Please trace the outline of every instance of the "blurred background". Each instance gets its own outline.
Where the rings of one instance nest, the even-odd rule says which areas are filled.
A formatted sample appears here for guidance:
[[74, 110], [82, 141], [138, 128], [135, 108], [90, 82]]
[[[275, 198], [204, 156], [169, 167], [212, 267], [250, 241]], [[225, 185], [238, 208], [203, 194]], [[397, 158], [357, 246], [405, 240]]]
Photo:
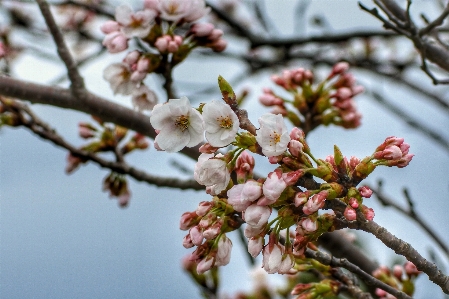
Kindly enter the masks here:
[[[22, 129], [3, 127], [0, 132], [0, 298], [200, 298], [200, 292], [181, 268], [181, 260], [189, 251], [181, 245], [185, 232], [179, 230], [179, 219], [183, 212], [194, 210], [199, 202], [211, 198], [203, 192], [182, 191], [152, 186], [129, 179], [132, 200], [127, 208], [119, 208], [115, 199], [110, 199], [100, 186], [108, 171], [89, 163], [70, 175], [64, 174], [67, 152], [62, 150]], [[421, 123], [447, 140], [449, 123], [448, 111], [428, 100], [435, 96], [447, 101], [447, 86], [432, 86], [431, 81], [419, 68], [419, 60], [411, 42], [402, 38], [388, 39], [374, 37], [369, 43], [373, 50], [371, 59], [386, 67], [390, 61], [412, 62], [401, 70], [400, 77], [411, 84], [402, 84], [393, 78], [359, 64], [350, 70], [367, 92], [354, 98], [362, 115], [362, 126], [353, 130], [345, 130], [336, 126], [321, 127], [309, 134], [308, 141], [315, 157], [324, 158], [333, 152], [333, 145], [337, 144], [346, 156], [366, 157], [389, 136], [404, 137], [415, 156], [409, 166], [404, 169], [381, 167], [368, 178], [367, 183], [375, 186], [378, 180], [383, 180], [383, 190], [400, 205], [407, 206], [401, 189], [408, 188], [416, 209], [445, 242], [449, 242], [449, 218], [448, 183], [449, 149], [417, 129]], [[246, 41], [227, 32], [223, 23], [228, 49], [220, 55], [197, 50], [175, 70], [175, 85], [178, 96], [187, 95], [194, 105], [221, 97], [215, 82], [219, 74], [225, 77], [239, 93], [246, 88], [250, 93], [242, 108], [248, 109], [250, 118], [256, 125], [258, 116], [271, 110], [257, 103], [263, 87], [276, 88], [269, 78], [285, 69], [300, 67], [311, 68], [323, 79], [332, 67], [324, 61], [357, 58], [365, 49], [365, 39], [353, 39], [341, 44], [310, 44], [298, 49], [298, 57], [281, 64], [253, 70], [239, 58], [249, 51]], [[234, 15], [256, 32], [265, 31], [255, 25], [255, 6], [260, 6], [272, 25], [271, 36], [302, 38], [340, 34], [358, 31], [382, 32], [381, 22], [360, 9], [356, 1], [300, 0], [233, 1], [239, 6]], [[66, 73], [59, 59], [50, 59], [41, 53], [56, 56], [51, 38], [31, 37], [24, 29], [16, 28], [15, 42], [25, 47], [11, 65], [10, 76], [38, 83], [68, 86], [68, 82], [60, 79]], [[410, 243], [424, 256], [435, 260], [447, 273], [448, 262], [434, 243], [419, 226], [390, 208], [383, 208], [374, 197], [364, 203], [376, 211], [375, 221], [400, 238]], [[132, 154], [128, 162], [150, 173], [190, 178], [195, 162], [183, 156], [158, 152], [153, 148]], [[115, 54], [103, 53], [80, 67], [88, 88], [95, 93], [123, 105], [131, 107], [130, 97], [114, 96], [107, 83], [102, 77], [105, 66], [123, 59], [124, 53]], [[240, 290], [250, 290], [252, 269], [244, 256], [245, 246], [231, 234], [234, 245], [230, 264], [222, 269], [222, 292], [231, 295]], [[81, 146], [85, 141], [78, 137], [78, 121], [92, 121], [89, 115], [42, 105], [32, 105], [33, 110], [73, 144]], [[381, 264], [390, 265], [399, 258], [374, 237], [362, 232], [355, 232], [366, 253]], [[25, 11], [42, 22], [35, 4], [16, 1], [0, 1], [0, 28], [11, 20], [6, 8], [16, 5], [24, 6]], [[432, 20], [442, 11], [437, 1], [413, 1], [412, 15], [418, 19], [421, 12]], [[416, 298], [444, 298], [439, 288], [428, 281], [426, 275], [421, 275], [417, 282]], [[418, 122], [411, 126], [385, 105], [375, 100], [373, 91]], [[166, 98], [158, 78], [149, 76], [149, 86], [155, 89], [161, 102]], [[280, 50], [263, 47], [252, 52], [253, 56], [270, 57], [278, 55]], [[274, 168], [263, 159], [257, 159], [256, 172], [264, 174]], [[111, 11], [120, 1], [104, 1]], [[101, 32], [93, 26], [100, 23], [92, 24], [92, 30], [102, 40]], [[317, 53], [313, 59], [300, 56], [306, 53]], [[136, 10], [142, 7], [141, 1], [132, 1]], [[413, 86], [429, 92], [430, 96], [416, 91]], [[278, 285], [280, 280], [276, 275], [269, 275]], [[374, 5], [369, 1], [361, 1], [370, 8]], [[69, 44], [77, 43], [68, 35]], [[225, 4], [215, 1], [217, 7]]]

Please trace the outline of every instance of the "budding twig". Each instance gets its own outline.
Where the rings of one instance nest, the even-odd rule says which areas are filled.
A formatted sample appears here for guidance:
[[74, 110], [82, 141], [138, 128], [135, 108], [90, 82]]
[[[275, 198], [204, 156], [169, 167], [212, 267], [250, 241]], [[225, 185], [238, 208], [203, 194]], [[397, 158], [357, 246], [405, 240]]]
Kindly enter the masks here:
[[28, 120], [22, 117], [23, 120], [22, 125], [40, 137], [51, 142], [56, 145], [69, 151], [75, 156], [89, 160], [93, 162], [101, 167], [110, 169], [116, 172], [129, 175], [138, 181], [143, 181], [159, 187], [169, 187], [183, 189], [203, 190], [204, 187], [200, 185], [194, 180], [183, 180], [176, 178], [163, 178], [158, 175], [154, 176], [131, 166], [124, 161], [115, 162], [106, 160], [93, 153], [80, 149], [79, 149], [65, 141], [56, 131], [34, 114], [31, 109], [22, 103], [14, 100], [14, 108], [17, 109], [28, 116]]
[[404, 293], [395, 289], [362, 270], [357, 266], [351, 263], [345, 258], [336, 258], [323, 252], [318, 251], [314, 251], [308, 248], [307, 248], [305, 253], [306, 257], [312, 258], [316, 260], [325, 265], [328, 265], [334, 267], [340, 267], [344, 268], [357, 275], [366, 283], [375, 287], [380, 288], [395, 296], [400, 299], [412, 299], [411, 297]]
[[44, 18], [48, 28], [55, 42], [57, 48], [58, 54], [66, 66], [71, 83], [71, 89], [72, 93], [76, 95], [81, 99], [83, 98], [82, 95], [85, 91], [84, 80], [79, 73], [75, 62], [64, 40], [62, 33], [57, 26], [49, 7], [48, 3], [44, 0], [37, 0], [39, 7]]

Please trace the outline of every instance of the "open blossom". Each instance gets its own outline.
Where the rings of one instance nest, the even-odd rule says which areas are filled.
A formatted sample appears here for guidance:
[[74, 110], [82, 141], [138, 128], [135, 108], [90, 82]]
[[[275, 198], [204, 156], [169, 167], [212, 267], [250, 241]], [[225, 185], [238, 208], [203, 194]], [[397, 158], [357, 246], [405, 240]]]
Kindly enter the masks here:
[[212, 154], [201, 154], [195, 166], [194, 175], [195, 180], [200, 184], [206, 186], [212, 187], [212, 191], [213, 195], [217, 195], [226, 188], [229, 183], [230, 179], [230, 174], [226, 166], [226, 162], [218, 157], [214, 158]]
[[150, 110], [154, 108], [158, 101], [156, 94], [150, 89], [145, 85], [140, 85], [138, 88], [134, 89], [134, 90], [132, 94], [132, 103], [135, 108], [139, 111]]
[[231, 108], [226, 104], [221, 101], [216, 101], [214, 100], [204, 105], [203, 110], [203, 117], [205, 124], [206, 138], [211, 145], [215, 147], [221, 147], [226, 146], [234, 140], [240, 124], [238, 118]]
[[130, 78], [132, 71], [129, 65], [125, 63], [115, 63], [108, 66], [103, 72], [103, 76], [105, 80], [109, 81], [111, 88], [115, 94], [120, 94], [127, 95], [131, 94], [136, 87], [136, 82], [130, 80]]
[[121, 5], [116, 8], [115, 18], [117, 22], [121, 25], [121, 32], [128, 38], [136, 36], [142, 38], [146, 37], [150, 31], [153, 24], [156, 13], [155, 11], [147, 9], [142, 11], [133, 12], [132, 8], [127, 5]]
[[265, 114], [259, 118], [260, 128], [257, 133], [256, 139], [262, 149], [263, 154], [268, 157], [281, 155], [287, 148], [290, 138], [285, 124], [282, 116], [278, 114], [279, 115], [269, 114]]
[[211, 8], [205, 7], [205, 0], [192, 0], [188, 1], [182, 0], [165, 0], [159, 2], [158, 10], [159, 10], [161, 18], [168, 21], [179, 22], [179, 21], [192, 22], [198, 20], [209, 12]]
[[155, 141], [161, 149], [170, 152], [177, 152], [186, 146], [191, 147], [195, 146], [203, 140], [203, 121], [200, 113], [191, 107], [188, 98], [184, 96], [179, 99], [171, 99], [166, 103], [156, 105], [153, 110], [150, 121], [155, 130], [159, 130], [159, 134], [156, 136]]

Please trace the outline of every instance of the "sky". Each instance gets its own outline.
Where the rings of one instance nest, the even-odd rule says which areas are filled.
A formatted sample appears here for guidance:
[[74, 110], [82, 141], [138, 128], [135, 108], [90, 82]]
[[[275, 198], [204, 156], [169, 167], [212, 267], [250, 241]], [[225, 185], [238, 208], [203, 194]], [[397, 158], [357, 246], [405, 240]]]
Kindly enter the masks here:
[[[179, 219], [183, 212], [194, 210], [199, 202], [210, 198], [204, 192], [182, 191], [160, 188], [129, 180], [132, 197], [129, 207], [122, 209], [101, 190], [101, 182], [108, 172], [90, 163], [69, 176], [64, 173], [66, 152], [22, 129], [1, 128], [0, 133], [0, 298], [200, 298], [198, 290], [180, 268], [180, 259], [190, 251], [182, 247], [184, 232], [179, 230]], [[447, 231], [449, 226], [447, 193], [449, 186], [446, 171], [449, 165], [448, 154], [441, 147], [434, 145], [428, 137], [416, 132], [374, 101], [366, 94], [355, 98], [363, 116], [361, 129], [347, 131], [334, 127], [320, 128], [310, 134], [308, 141], [315, 156], [323, 158], [333, 153], [333, 145], [337, 144], [345, 155], [363, 157], [370, 154], [387, 136], [400, 136], [405, 138], [415, 156], [410, 165], [404, 169], [390, 168], [377, 169], [368, 182], [375, 183], [377, 179], [384, 179], [387, 193], [402, 203], [401, 188], [408, 187], [418, 210], [445, 241], [449, 242]], [[419, 97], [395, 86], [389, 81], [354, 70], [360, 83], [385, 95], [394, 103], [437, 129], [448, 127], [448, 120], [442, 112]], [[380, 29], [379, 22], [359, 10], [356, 1], [322, 1], [311, 2], [309, 14], [323, 14], [335, 30], [346, 30], [355, 26]], [[410, 243], [427, 257], [429, 249], [438, 250], [419, 227], [390, 209], [383, 208], [374, 200], [365, 203], [376, 210], [375, 220], [394, 234]], [[214, 82], [219, 74], [232, 79], [243, 69], [237, 62], [224, 61], [198, 60], [193, 57], [175, 71], [175, 79], [196, 85], [200, 82]], [[193, 171], [194, 162], [182, 156], [158, 152], [152, 149], [131, 155], [129, 162], [153, 174], [189, 176], [170, 166], [173, 160]], [[83, 141], [77, 137], [77, 122], [90, 120], [89, 116], [81, 113], [34, 104], [33, 109], [41, 118], [47, 121], [71, 142], [82, 146]], [[234, 244], [231, 263], [222, 269], [224, 291], [230, 293], [251, 287], [250, 269], [243, 255], [243, 248], [235, 236], [230, 236]], [[37, 58], [22, 57], [18, 61], [13, 75], [35, 82], [46, 83], [62, 74], [60, 66]], [[116, 102], [129, 106], [129, 98], [114, 97], [102, 77], [102, 71], [108, 64], [122, 60], [122, 54], [104, 56], [82, 71], [89, 89]], [[234, 86], [236, 90], [249, 86], [254, 92], [244, 108], [250, 108], [250, 118], [255, 124], [259, 116], [268, 110], [255, 104], [263, 86], [273, 87], [269, 80], [270, 72], [263, 72]], [[281, 1], [267, 0], [267, 10], [281, 32], [291, 34], [294, 17], [291, 13], [294, 1]], [[394, 253], [372, 237], [362, 233], [358, 233], [369, 255], [388, 265], [394, 258]], [[440, 291], [422, 275], [418, 282], [416, 298], [443, 298]], [[418, 71], [409, 73], [410, 78], [430, 87], [429, 80]], [[262, 159], [257, 159], [257, 171], [265, 173], [273, 169]], [[305, 24], [304, 34], [317, 33], [317, 29]], [[426, 1], [416, 1], [416, 12], [425, 7]], [[434, 92], [447, 91], [442, 87], [437, 87]], [[200, 69], [192, 79], [192, 70]], [[449, 132], [438, 130], [448, 138]], [[217, 87], [215, 99], [220, 97]]]

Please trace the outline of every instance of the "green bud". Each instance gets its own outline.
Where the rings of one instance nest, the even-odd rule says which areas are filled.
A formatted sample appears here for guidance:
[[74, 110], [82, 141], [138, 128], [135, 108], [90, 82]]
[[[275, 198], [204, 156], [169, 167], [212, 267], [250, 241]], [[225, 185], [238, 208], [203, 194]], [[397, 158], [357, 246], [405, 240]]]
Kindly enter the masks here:
[[341, 151], [336, 144], [335, 146], [334, 144], [334, 160], [336, 165], [339, 166], [342, 161], [344, 160], [344, 156], [342, 155]]
[[239, 134], [236, 137], [235, 145], [238, 147], [246, 149], [248, 149], [253, 152], [256, 152], [256, 146], [257, 142], [255, 136], [252, 134], [248, 132], [243, 132]]
[[328, 200], [334, 199], [343, 195], [343, 193], [344, 187], [341, 185], [335, 182], [331, 183], [327, 183], [321, 184], [320, 189], [321, 192], [323, 190], [328, 191], [329, 195], [327, 197]]
[[230, 99], [233, 101], [237, 100], [236, 99], [236, 96], [230, 84], [220, 75], [219, 74], [218, 81], [219, 88], [226, 103], [228, 103], [228, 99]]
[[287, 118], [291, 121], [293, 125], [297, 127], [301, 127], [302, 123], [298, 115], [295, 113], [291, 111], [287, 111]]

